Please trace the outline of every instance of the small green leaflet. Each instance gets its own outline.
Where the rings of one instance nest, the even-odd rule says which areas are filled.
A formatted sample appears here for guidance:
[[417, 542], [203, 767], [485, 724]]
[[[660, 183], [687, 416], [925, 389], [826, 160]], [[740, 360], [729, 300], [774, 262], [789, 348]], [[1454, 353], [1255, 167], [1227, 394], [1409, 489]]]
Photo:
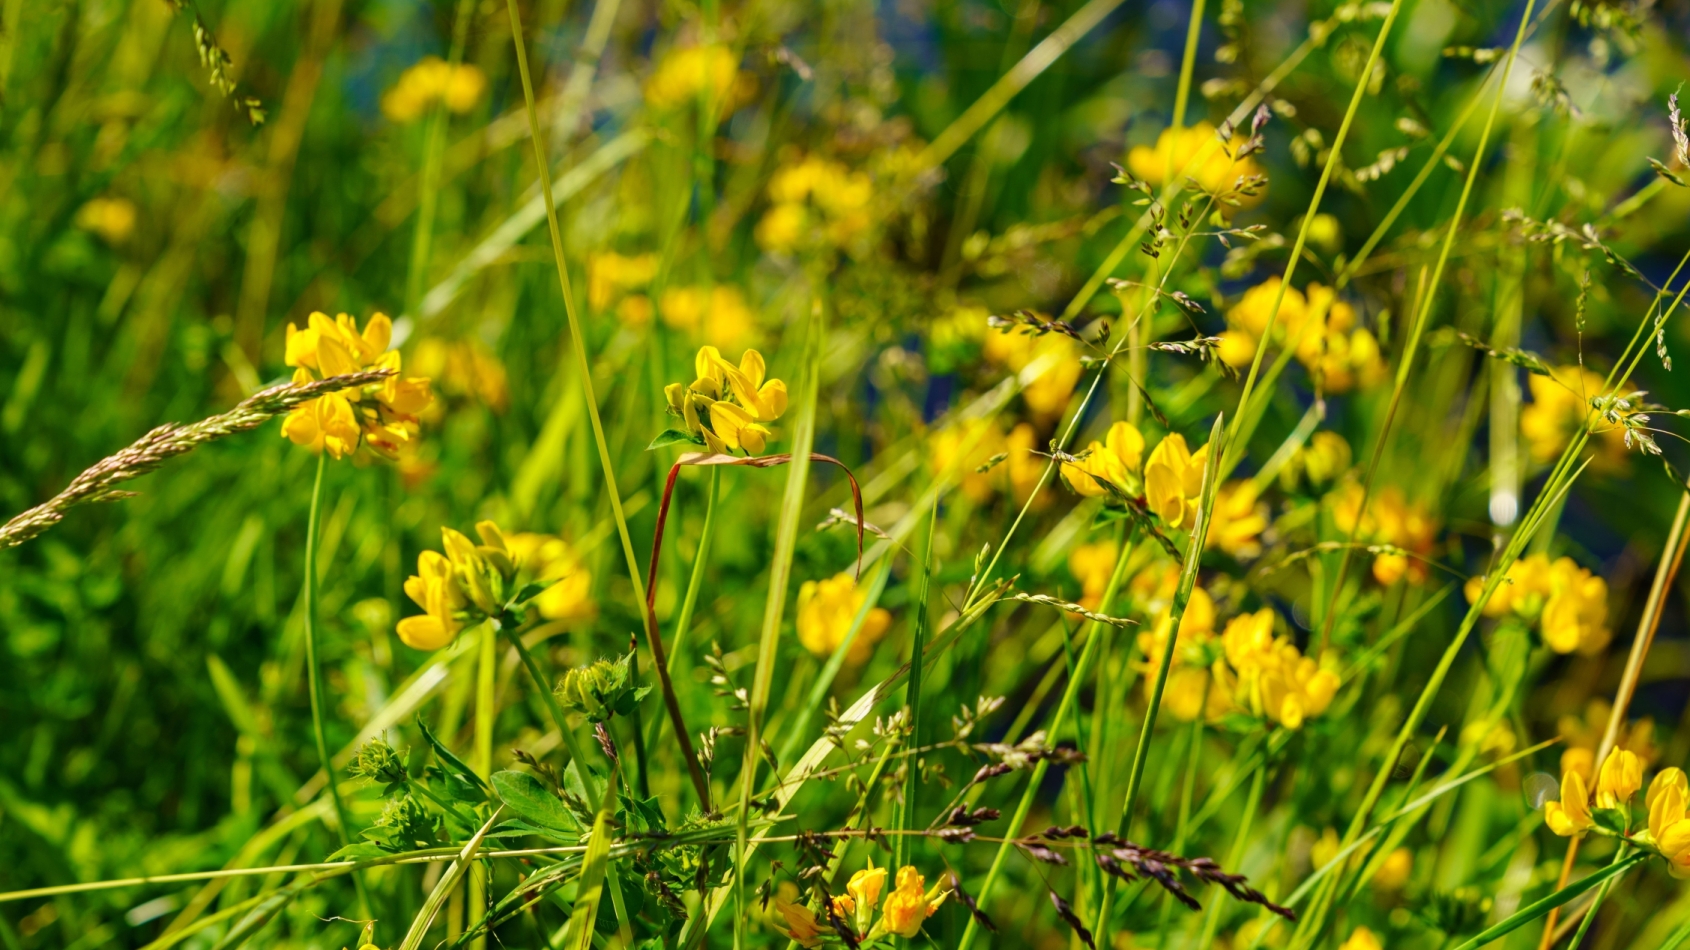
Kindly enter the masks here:
[[490, 780], [499, 797], [516, 815], [552, 835], [569, 834], [571, 842], [580, 833], [581, 827], [562, 801], [533, 776], [527, 773], [510, 770], [495, 772]]
[[647, 452], [677, 444], [702, 445], [706, 444], [701, 436], [696, 436], [686, 430], [667, 429], [657, 435], [647, 447]]

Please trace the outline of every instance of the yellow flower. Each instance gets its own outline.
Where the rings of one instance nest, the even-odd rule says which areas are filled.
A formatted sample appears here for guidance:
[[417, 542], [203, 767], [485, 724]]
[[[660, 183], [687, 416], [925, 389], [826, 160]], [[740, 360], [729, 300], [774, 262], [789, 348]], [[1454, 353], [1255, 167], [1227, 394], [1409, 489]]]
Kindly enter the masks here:
[[761, 455], [771, 434], [767, 428], [755, 422], [751, 414], [739, 406], [721, 399], [711, 404], [709, 408], [712, 429], [730, 450], [743, 450], [751, 456]]
[[1312, 866], [1316, 869], [1323, 867], [1336, 858], [1341, 848], [1341, 841], [1335, 829], [1329, 826], [1324, 829], [1321, 835], [1312, 845], [1310, 851], [1310, 859]]
[[1660, 771], [1651, 783], [1646, 794], [1646, 807], [1652, 810], [1658, 798], [1669, 790], [1676, 789], [1686, 802], [1690, 802], [1690, 783], [1683, 769], [1670, 767]]
[[596, 615], [596, 606], [591, 597], [591, 573], [581, 562], [579, 554], [561, 538], [536, 533], [520, 533], [507, 538], [507, 546], [520, 569], [530, 574], [537, 581], [552, 583], [532, 601], [541, 615], [549, 620], [573, 621], [590, 619]]
[[590, 256], [588, 262], [588, 297], [590, 306], [597, 311], [606, 311], [626, 292], [648, 286], [656, 276], [659, 264], [657, 255], [651, 253], [632, 256], [626, 256], [613, 252], [600, 252]]
[[1562, 836], [1578, 836], [1595, 826], [1591, 816], [1585, 782], [1576, 772], [1568, 772], [1563, 775], [1560, 790], [1561, 797], [1559, 801], [1551, 801], [1544, 804], [1546, 825], [1556, 834]]
[[509, 387], [505, 367], [483, 344], [473, 339], [451, 341], [431, 336], [417, 343], [410, 362], [412, 369], [425, 377], [439, 381], [439, 390], [448, 395], [476, 400], [501, 414], [509, 405]]
[[424, 550], [419, 557], [418, 574], [409, 578], [404, 585], [405, 593], [426, 611], [423, 615], [401, 619], [397, 626], [397, 633], [402, 642], [415, 649], [430, 651], [439, 649], [449, 644], [461, 627], [454, 613], [465, 605], [466, 601], [454, 578], [451, 563], [437, 551]]
[[[1245, 141], [1245, 137], [1235, 136], [1224, 151], [1216, 141], [1217, 129], [1206, 121], [1180, 129], [1167, 128], [1160, 133], [1155, 147], [1139, 146], [1129, 151], [1127, 165], [1132, 174], [1157, 188], [1163, 186], [1170, 170], [1174, 175], [1192, 178], [1206, 193], [1219, 193], [1231, 190], [1239, 178], [1260, 174], [1260, 169], [1251, 157], [1235, 160], [1229, 156], [1228, 149], [1235, 155]], [[1243, 206], [1249, 207], [1259, 203], [1262, 195], [1239, 197]], [[1192, 166], [1192, 162], [1204, 147], [1210, 147], [1208, 157]]]
[[[1486, 616], [1499, 617], [1511, 612], [1528, 622], [1537, 622], [1546, 644], [1559, 653], [1579, 652], [1590, 656], [1604, 649], [1612, 635], [1605, 625], [1608, 611], [1606, 582], [1566, 557], [1550, 561], [1546, 555], [1536, 554], [1515, 561], [1483, 610]], [[1483, 590], [1484, 577], [1475, 577], [1466, 582], [1465, 591], [1469, 602], [1475, 601]]]
[[880, 896], [885, 886], [888, 873], [886, 868], [875, 868], [871, 857], [866, 868], [854, 872], [847, 885], [848, 896], [838, 899], [849, 903], [850, 909], [856, 916], [856, 928], [859, 933], [867, 931], [875, 909], [880, 901]]
[[97, 235], [110, 244], [120, 244], [126, 241], [133, 231], [137, 218], [137, 210], [134, 203], [124, 198], [99, 197], [88, 201], [78, 210], [75, 221], [78, 226]]
[[[774, 420], [784, 413], [787, 403], [785, 382], [777, 379], [765, 380], [764, 358], [755, 350], [746, 350], [737, 367], [722, 358], [716, 347], [706, 345], [695, 356], [696, 379], [688, 386], [672, 383], [664, 389], [670, 412], [682, 416], [689, 431], [702, 437], [712, 452], [719, 453], [742, 449], [751, 455], [761, 455], [773, 433], [760, 422]], [[726, 389], [730, 389], [738, 404], [727, 400]]]
[[717, 45], [673, 49], [663, 58], [645, 88], [645, 101], [656, 110], [669, 110], [695, 102], [701, 94], [707, 94], [720, 104], [721, 115], [726, 115], [736, 104], [749, 98], [754, 84], [752, 78], [739, 70], [737, 58], [728, 47]]
[[[1221, 690], [1212, 688], [1206, 664], [1207, 647], [1214, 639], [1215, 608], [1212, 597], [1202, 587], [1194, 587], [1179, 625], [1173, 652], [1174, 668], [1170, 669], [1162, 700], [1169, 713], [1182, 721], [1194, 721], [1200, 714], [1211, 719], [1225, 711], [1226, 699]], [[1162, 608], [1152, 629], [1137, 635], [1137, 645], [1142, 658], [1143, 688], [1146, 701], [1151, 697], [1172, 625], [1170, 603]]]
[[1026, 382], [1022, 395], [1030, 414], [1037, 420], [1048, 421], [1060, 416], [1067, 407], [1083, 369], [1079, 361], [1081, 354], [1079, 344], [1065, 336], [1053, 333], [1037, 337], [999, 331], [985, 333], [982, 345], [982, 355], [990, 362], [1005, 366], [1018, 374], [1031, 364], [1041, 361], [1046, 363], [1037, 376]]
[[1294, 454], [1290, 463], [1282, 472], [1281, 480], [1294, 484], [1299, 474], [1305, 477], [1312, 486], [1329, 484], [1350, 469], [1352, 458], [1351, 448], [1345, 439], [1337, 433], [1327, 430], [1322, 430], [1314, 433], [1308, 443]]
[[1081, 585], [1082, 596], [1078, 600], [1081, 606], [1094, 610], [1100, 607], [1102, 596], [1107, 589], [1108, 581], [1113, 572], [1118, 555], [1118, 547], [1112, 540], [1077, 544], [1070, 552], [1068, 562], [1070, 572]]
[[451, 65], [435, 56], [428, 56], [406, 70], [392, 88], [383, 95], [381, 104], [383, 112], [394, 122], [409, 122], [421, 117], [430, 105], [438, 101], [454, 113], [468, 112], [483, 95], [487, 84], [486, 76], [476, 66], [468, 64]]
[[1690, 819], [1686, 813], [1690, 792], [1686, 787], [1684, 771], [1674, 768], [1663, 770], [1651, 785], [1648, 796], [1648, 834], [1656, 849], [1669, 863], [1669, 871], [1678, 878], [1690, 876]]
[[433, 399], [429, 378], [402, 378], [400, 353], [387, 350], [391, 337], [391, 320], [377, 312], [361, 333], [354, 318], [342, 313], [333, 320], [320, 312], [312, 313], [304, 330], [291, 323], [286, 329], [285, 363], [296, 368], [293, 381], [299, 383], [371, 369], [390, 369], [394, 373], [376, 384], [327, 394], [293, 408], [283, 424], [282, 436], [315, 452], [325, 451], [338, 460], [363, 445], [388, 458], [396, 458], [400, 447], [414, 439], [418, 432], [417, 415], [429, 407]]
[[1190, 529], [1194, 526], [1208, 454], [1208, 445], [1194, 453], [1190, 452], [1182, 435], [1174, 433], [1164, 438], [1151, 453], [1144, 472], [1145, 490], [1150, 509], [1170, 527]]
[[1521, 434], [1526, 440], [1531, 457], [1540, 464], [1553, 461], [1583, 424], [1590, 409], [1588, 399], [1603, 394], [1604, 378], [1579, 366], [1565, 366], [1556, 369], [1551, 377], [1533, 374], [1526, 377], [1532, 401], [1520, 408], [1519, 421]]
[[1389, 586], [1406, 575], [1413, 583], [1422, 583], [1428, 575], [1428, 566], [1423, 559], [1431, 554], [1436, 535], [1436, 523], [1419, 504], [1409, 504], [1398, 486], [1388, 486], [1373, 496], [1357, 530], [1356, 526], [1363, 493], [1361, 485], [1348, 481], [1325, 497], [1335, 525], [1345, 535], [1355, 530], [1359, 541], [1380, 542], [1397, 546], [1418, 556], [1413, 558], [1391, 553], [1376, 555], [1373, 565], [1373, 575], [1382, 585]]
[[1227, 663], [1239, 679], [1233, 688], [1236, 705], [1268, 718], [1289, 729], [1298, 729], [1307, 719], [1322, 714], [1330, 705], [1340, 684], [1337, 675], [1301, 653], [1290, 639], [1273, 637], [1274, 615], [1272, 609], [1265, 608], [1252, 614], [1242, 615], [1229, 622], [1221, 637]]
[[1338, 950], [1383, 950], [1382, 945], [1378, 938], [1366, 926], [1358, 926], [1352, 932], [1349, 938], [1340, 946]]
[[765, 380], [766, 366], [762, 356], [756, 349], [748, 349], [742, 355], [738, 368], [717, 356], [716, 358], [724, 375], [736, 398], [752, 419], [765, 422], [777, 419], [784, 413], [788, 400], [787, 388], [783, 381], [776, 379]]
[[803, 947], [810, 948], [821, 946], [823, 932], [814, 913], [808, 907], [788, 899], [783, 893], [775, 897], [776, 910], [785, 921], [787, 927], [780, 931], [790, 939], [796, 941]]
[[888, 894], [882, 907], [882, 917], [876, 929], [908, 938], [914, 937], [920, 931], [925, 920], [933, 914], [948, 895], [948, 891], [937, 886], [932, 893], [925, 891], [925, 878], [912, 866], [906, 866], [898, 870], [896, 888]]
[[812, 155], [782, 166], [772, 175], [768, 189], [771, 206], [754, 230], [758, 245], [771, 252], [785, 253], [809, 241], [837, 247], [846, 245], [870, 227], [871, 219], [868, 209], [873, 196], [873, 184], [867, 173], [850, 170], [841, 163]]
[[1412, 851], [1405, 847], [1399, 847], [1390, 853], [1375, 874], [1371, 883], [1376, 890], [1393, 891], [1400, 889], [1407, 881], [1412, 872], [1414, 860]]
[[[1293, 288], [1286, 288], [1273, 328], [1271, 343], [1290, 342], [1296, 346], [1297, 359], [1316, 376], [1326, 392], [1345, 392], [1357, 386], [1370, 387], [1384, 380], [1386, 371], [1377, 340], [1367, 328], [1355, 328], [1356, 316], [1353, 306], [1337, 298], [1335, 290], [1312, 282], [1305, 293]], [[1272, 277], [1246, 291], [1226, 315], [1230, 329], [1223, 335], [1219, 358], [1237, 368], [1249, 366], [1267, 329], [1282, 282], [1279, 277]]]
[[1617, 748], [1611, 751], [1602, 765], [1598, 775], [1596, 798], [1596, 805], [1600, 808], [1616, 808], [1627, 803], [1641, 787], [1642, 764], [1636, 755], [1626, 750]]
[[1129, 422], [1117, 421], [1110, 426], [1103, 444], [1093, 440], [1088, 447], [1086, 457], [1078, 462], [1061, 464], [1061, 475], [1075, 492], [1085, 497], [1100, 497], [1114, 492], [1124, 494], [1131, 492], [1142, 460], [1144, 440], [1138, 429]]
[[1262, 502], [1252, 480], [1244, 479], [1223, 484], [1217, 492], [1214, 518], [1207, 535], [1206, 547], [1217, 547], [1235, 558], [1251, 558], [1261, 553], [1260, 535], [1268, 525], [1268, 506]]
[[[801, 644], [818, 657], [829, 657], [842, 644], [867, 596], [850, 573], [842, 572], [829, 579], [806, 581], [800, 588], [797, 601], [797, 632]], [[891, 615], [885, 608], [874, 607], [867, 614], [846, 655], [847, 662], [855, 666], [867, 661], [872, 654], [874, 646], [884, 635], [891, 623]]]
[[664, 323], [673, 329], [690, 331], [701, 330], [703, 336], [726, 346], [737, 346], [749, 335], [754, 323], [754, 315], [738, 287], [718, 285], [707, 291], [701, 287], [671, 287], [666, 289], [659, 302], [660, 315]]

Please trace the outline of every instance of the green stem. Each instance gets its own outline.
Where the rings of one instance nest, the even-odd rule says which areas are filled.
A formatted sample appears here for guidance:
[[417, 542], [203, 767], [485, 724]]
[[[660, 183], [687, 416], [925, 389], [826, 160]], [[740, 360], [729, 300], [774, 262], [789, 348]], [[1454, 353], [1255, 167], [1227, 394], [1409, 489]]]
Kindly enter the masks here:
[[[1568, 950], [1578, 950], [1600, 907], [1613, 885], [1614, 877], [1603, 881], [1592, 903], [1586, 910]], [[1623, 845], [1617, 850], [1611, 866], [1618, 865], [1628, 856], [1629, 846]]]
[[[922, 661], [928, 629], [928, 604], [930, 591], [933, 537], [940, 505], [936, 499], [930, 511], [929, 529], [920, 572], [919, 598], [915, 605], [914, 631], [906, 698], [906, 704], [910, 711], [910, 748], [918, 748], [920, 744]], [[906, 762], [900, 830], [910, 832], [916, 828], [917, 796], [919, 788], [917, 759], [913, 758]], [[894, 867], [900, 867], [907, 863], [911, 844], [905, 835], [899, 835], [894, 842]]]
[[[318, 652], [318, 566], [316, 556], [327, 453], [319, 454], [308, 516], [304, 586], [306, 671], [315, 745], [336, 815], [337, 834], [342, 847], [349, 843], [350, 827], [349, 818], [335, 776], [335, 772], [326, 737], [324, 701]], [[361, 876], [354, 876], [361, 906], [366, 908], [370, 906]]]
[[[580, 760], [583, 770], [587, 761], [584, 751], [557, 702], [551, 686], [540, 670], [531, 653], [523, 641], [519, 630], [502, 628], [534, 682], [539, 688], [540, 694], [572, 759]], [[583, 774], [582, 784], [587, 794], [589, 807], [595, 811], [600, 807], [599, 796], [593, 783]]]
[[[437, 214], [443, 151], [447, 127], [446, 111], [442, 103], [435, 101], [429, 106], [424, 146], [423, 165], [419, 179], [417, 218], [407, 275], [405, 313], [413, 315], [417, 314], [428, 270], [434, 221]], [[461, 62], [466, 44], [470, 17], [475, 5], [473, 0], [458, 0], [448, 61], [450, 66], [457, 67]]]
[[[495, 700], [497, 631], [493, 622], [481, 624], [478, 647], [475, 704], [475, 724], [472, 766], [484, 781], [491, 776], [494, 725], [497, 713]], [[487, 912], [487, 889], [486, 864], [476, 863], [470, 867], [466, 877], [466, 929], [478, 930]], [[471, 940], [473, 950], [486, 950], [486, 935], [482, 933]]]

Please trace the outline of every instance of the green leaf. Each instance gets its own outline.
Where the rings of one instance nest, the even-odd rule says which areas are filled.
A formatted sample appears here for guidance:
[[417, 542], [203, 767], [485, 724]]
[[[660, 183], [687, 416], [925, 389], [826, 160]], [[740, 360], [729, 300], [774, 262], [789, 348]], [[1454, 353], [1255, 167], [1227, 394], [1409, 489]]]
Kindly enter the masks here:
[[582, 828], [562, 802], [535, 777], [527, 773], [510, 770], [493, 773], [491, 780], [492, 786], [503, 802], [519, 817], [553, 835], [563, 834], [578, 835]]
[[686, 430], [666, 429], [654, 438], [645, 450], [650, 451], [682, 443], [701, 446], [705, 444], [702, 436], [696, 436]]
[[1455, 950], [1474, 950], [1503, 936], [1546, 914], [1551, 910], [1564, 904], [1585, 891], [1625, 872], [1650, 857], [1650, 853], [1644, 852], [1610, 865], [1531, 904], [1495, 925], [1485, 930], [1459, 946]]
[[331, 862], [346, 860], [356, 860], [382, 857], [390, 853], [375, 841], [362, 841], [345, 846], [330, 854], [325, 860]]
[[486, 788], [485, 784], [471, 768], [456, 756], [442, 743], [433, 735], [419, 715], [415, 720], [425, 739], [444, 763], [477, 785]]
[[575, 902], [562, 944], [565, 950], [591, 950], [594, 924], [603, 890], [606, 869], [608, 865], [611, 840], [609, 821], [615, 808], [616, 782], [607, 783], [605, 798], [595, 818], [577, 885]]

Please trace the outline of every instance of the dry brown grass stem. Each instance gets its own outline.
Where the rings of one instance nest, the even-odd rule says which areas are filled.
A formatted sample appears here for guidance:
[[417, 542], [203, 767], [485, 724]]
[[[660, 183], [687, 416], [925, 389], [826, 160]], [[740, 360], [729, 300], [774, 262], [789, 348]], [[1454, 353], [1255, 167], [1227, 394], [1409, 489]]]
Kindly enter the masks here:
[[201, 444], [254, 429], [271, 418], [326, 393], [368, 385], [391, 375], [392, 371], [383, 369], [329, 377], [308, 383], [279, 385], [253, 394], [230, 411], [187, 425], [169, 423], [155, 428], [124, 449], [87, 468], [53, 499], [21, 513], [0, 527], [0, 550], [21, 545], [61, 522], [69, 509], [81, 504], [119, 500], [136, 494], [116, 489], [116, 485], [152, 471], [168, 459], [191, 451]]
[[[1690, 489], [1681, 497], [1637, 630], [1594, 762], [1599, 766], [1613, 748], [1633, 697], [1649, 649], [1659, 625], [1665, 599], [1681, 564], [1690, 534], [1685, 530], [1690, 517]], [[1540, 950], [1546, 950], [1583, 916], [1575, 911], [1561, 927], [1557, 927], [1558, 908], [1551, 910], [1546, 918]], [[1566, 887], [1579, 849], [1580, 837], [1569, 839], [1567, 852], [1556, 889]]]

